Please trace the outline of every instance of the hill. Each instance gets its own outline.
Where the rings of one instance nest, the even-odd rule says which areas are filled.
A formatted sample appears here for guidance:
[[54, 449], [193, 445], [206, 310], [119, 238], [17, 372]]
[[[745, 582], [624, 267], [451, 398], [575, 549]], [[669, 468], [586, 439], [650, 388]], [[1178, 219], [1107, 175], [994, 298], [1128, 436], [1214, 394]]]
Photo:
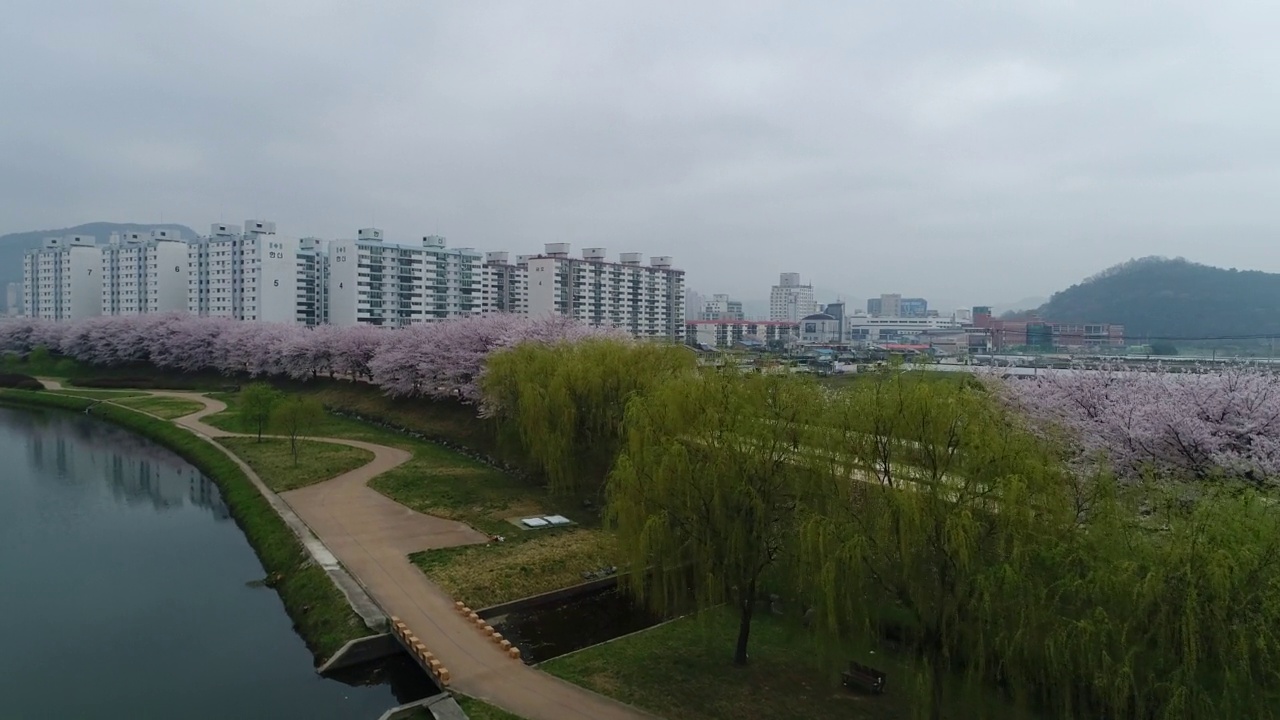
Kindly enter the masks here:
[[1037, 312], [1040, 316], [1053, 321], [1089, 321], [1124, 324], [1127, 338], [1138, 340], [1144, 337], [1176, 339], [1217, 338], [1247, 336], [1280, 336], [1280, 274], [1217, 268], [1177, 258], [1147, 257], [1117, 265], [1053, 295]]
[[178, 224], [147, 224], [95, 222], [67, 228], [13, 233], [0, 236], [0, 305], [6, 301], [3, 290], [10, 282], [22, 282], [22, 259], [25, 251], [30, 248], [38, 247], [45, 237], [80, 234], [94, 236], [101, 242], [105, 242], [113, 232], [148, 232], [154, 229], [165, 229], [180, 233], [183, 238], [193, 238], [197, 235], [190, 227]]

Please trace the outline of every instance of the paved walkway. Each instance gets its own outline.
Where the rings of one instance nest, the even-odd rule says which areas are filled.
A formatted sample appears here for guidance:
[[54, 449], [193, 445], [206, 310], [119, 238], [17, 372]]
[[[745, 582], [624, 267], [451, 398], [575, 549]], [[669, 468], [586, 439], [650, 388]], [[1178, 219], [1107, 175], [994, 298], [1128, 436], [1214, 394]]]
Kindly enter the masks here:
[[[366, 465], [329, 480], [279, 495], [388, 614], [398, 616], [450, 671], [452, 688], [530, 720], [655, 720], [655, 716], [577, 686], [508, 658], [497, 646], [454, 610], [453, 599], [410, 563], [407, 556], [412, 552], [486, 542], [489, 538], [465, 524], [417, 513], [366, 487], [369, 480], [407, 461], [412, 455], [400, 449], [340, 438], [307, 438], [362, 448], [374, 453], [374, 459]], [[226, 432], [202, 422], [205, 417], [226, 410], [225, 403], [195, 393], [151, 391], [152, 395], [183, 398], [205, 405], [199, 412], [176, 419], [176, 423], [210, 439], [245, 435]], [[62, 388], [54, 381], [42, 380], [50, 390]]]

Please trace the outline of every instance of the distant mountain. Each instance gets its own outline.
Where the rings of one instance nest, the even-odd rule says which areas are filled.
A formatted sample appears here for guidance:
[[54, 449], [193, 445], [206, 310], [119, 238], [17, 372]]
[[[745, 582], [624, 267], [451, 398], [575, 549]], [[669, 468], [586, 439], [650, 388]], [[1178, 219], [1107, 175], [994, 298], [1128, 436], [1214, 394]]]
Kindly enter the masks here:
[[163, 229], [179, 233], [184, 238], [190, 239], [196, 237], [195, 231], [185, 225], [173, 224], [145, 224], [94, 222], [68, 228], [13, 233], [0, 236], [0, 303], [5, 303], [5, 294], [2, 290], [11, 282], [22, 283], [22, 258], [27, 249], [37, 247], [45, 237], [69, 235], [85, 235], [97, 237], [100, 242], [105, 242], [113, 232], [148, 232], [154, 229]]
[[1280, 274], [1211, 267], [1181, 259], [1147, 257], [1117, 265], [1053, 295], [1037, 312], [1043, 318], [1057, 322], [1088, 321], [1124, 324], [1127, 338], [1218, 338], [1226, 336], [1280, 336]]

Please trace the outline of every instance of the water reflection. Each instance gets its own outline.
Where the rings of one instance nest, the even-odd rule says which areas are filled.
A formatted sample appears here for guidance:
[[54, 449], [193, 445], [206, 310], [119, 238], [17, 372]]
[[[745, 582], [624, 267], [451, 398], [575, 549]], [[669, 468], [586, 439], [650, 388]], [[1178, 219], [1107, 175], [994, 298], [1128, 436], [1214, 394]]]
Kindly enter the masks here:
[[[29, 415], [24, 431], [27, 436], [27, 460], [31, 467], [41, 470], [53, 469], [58, 482], [74, 485], [104, 481], [117, 501], [128, 506], [147, 507], [160, 512], [190, 506], [205, 509], [219, 521], [230, 520], [230, 514], [215, 484], [172, 452], [122, 429], [105, 424], [83, 415], [33, 410]], [[17, 416], [0, 415], [0, 432], [4, 432]]]

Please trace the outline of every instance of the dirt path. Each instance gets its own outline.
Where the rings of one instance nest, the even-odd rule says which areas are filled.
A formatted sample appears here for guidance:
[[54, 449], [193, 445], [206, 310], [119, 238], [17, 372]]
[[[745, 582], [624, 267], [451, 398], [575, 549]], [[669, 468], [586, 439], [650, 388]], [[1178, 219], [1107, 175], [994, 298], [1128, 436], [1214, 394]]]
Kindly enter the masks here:
[[[407, 559], [411, 552], [487, 542], [488, 537], [463, 523], [417, 513], [366, 487], [369, 480], [410, 460], [411, 453], [396, 448], [340, 438], [317, 437], [308, 439], [353, 446], [373, 452], [374, 459], [362, 467], [317, 484], [275, 495], [245, 463], [239, 463], [263, 493], [283, 500], [387, 614], [398, 616], [451, 672], [453, 688], [530, 720], [654, 720], [655, 716], [564, 681], [505, 656], [495, 644], [454, 611], [452, 599]], [[180, 398], [200, 403], [205, 407], [197, 412], [172, 421], [213, 442], [222, 437], [245, 437], [207, 425], [203, 419], [226, 409], [225, 403], [196, 393], [151, 390], [151, 395]], [[50, 389], [61, 389], [55, 381], [41, 380]]]

